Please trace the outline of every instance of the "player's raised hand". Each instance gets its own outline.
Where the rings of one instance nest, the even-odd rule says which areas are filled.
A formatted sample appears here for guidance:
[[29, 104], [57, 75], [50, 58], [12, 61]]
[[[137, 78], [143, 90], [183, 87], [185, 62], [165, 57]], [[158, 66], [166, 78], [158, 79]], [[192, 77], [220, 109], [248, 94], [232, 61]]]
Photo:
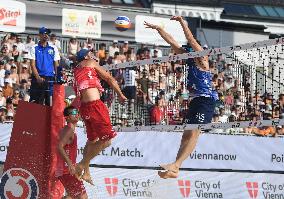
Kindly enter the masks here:
[[156, 30], [160, 28], [160, 26], [158, 25], [152, 24], [145, 21], [144, 22], [145, 28], [148, 28]]
[[172, 20], [179, 21], [179, 22], [183, 20], [182, 16], [173, 16], [173, 18], [172, 16], [170, 20]]

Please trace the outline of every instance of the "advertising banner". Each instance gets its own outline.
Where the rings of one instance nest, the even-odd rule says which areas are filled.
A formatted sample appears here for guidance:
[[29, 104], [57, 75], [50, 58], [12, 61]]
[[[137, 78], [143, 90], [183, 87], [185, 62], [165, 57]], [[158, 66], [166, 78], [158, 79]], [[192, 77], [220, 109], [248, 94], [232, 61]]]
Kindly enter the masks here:
[[170, 18], [155, 17], [151, 16], [137, 15], [135, 18], [135, 41], [138, 42], [149, 44], [153, 44], [160, 45], [169, 46], [169, 44], [165, 42], [162, 38], [157, 32], [156, 30], [148, 29], [150, 28], [145, 28], [144, 23], [144, 21], [157, 25], [161, 26], [167, 32], [171, 35], [172, 35], [175, 40], [181, 45], [183, 45], [187, 43], [187, 41], [184, 35], [181, 25], [176, 21], [171, 21]]
[[0, 199], [25, 198], [48, 198], [49, 193], [47, 188], [48, 186], [49, 168], [50, 160], [49, 156], [50, 150], [48, 146], [50, 145], [49, 139], [50, 117], [50, 107], [22, 101], [20, 101], [17, 110], [17, 114], [14, 123], [8, 151], [4, 166], [3, 177], [2, 175], [0, 186]]
[[83, 10], [67, 9], [63, 8], [62, 11], [62, 35], [81, 37], [96, 38], [101, 38], [101, 23], [102, 19], [101, 14], [100, 12], [88, 11]]
[[284, 180], [281, 174], [247, 173], [221, 172], [189, 171], [181, 171], [178, 179], [168, 179], [166, 180], [158, 178], [157, 171], [152, 170], [136, 169], [98, 168], [91, 168], [91, 175], [94, 180], [95, 186], [85, 184], [89, 198], [93, 199], [98, 198], [104, 199], [108, 198], [119, 199], [129, 198], [134, 199], [146, 199], [150, 198], [157, 199], [181, 199], [185, 198], [192, 199], [202, 198], [203, 199], [208, 198], [239, 199], [279, 199], [284, 198]]
[[[182, 166], [183, 168], [229, 170], [242, 170], [265, 171], [284, 171], [284, 154], [283, 149], [284, 141], [284, 137], [266, 137], [246, 136], [207, 134], [201, 134], [198, 141], [196, 148]], [[113, 140], [112, 145], [103, 151], [95, 158], [91, 162], [90, 164], [105, 165], [148, 167], [157, 167], [163, 163], [168, 163], [174, 161], [178, 150], [182, 134], [175, 132], [119, 132], [117, 137]], [[4, 163], [9, 142], [9, 135], [11, 131], [6, 125], [0, 125], [0, 160]], [[84, 128], [77, 128], [76, 131], [78, 135], [78, 161], [82, 159], [83, 150], [86, 142], [86, 136]]]
[[25, 3], [20, 2], [12, 0], [4, 0], [0, 1], [0, 31], [9, 32], [23, 32], [25, 31], [26, 23], [26, 7]]

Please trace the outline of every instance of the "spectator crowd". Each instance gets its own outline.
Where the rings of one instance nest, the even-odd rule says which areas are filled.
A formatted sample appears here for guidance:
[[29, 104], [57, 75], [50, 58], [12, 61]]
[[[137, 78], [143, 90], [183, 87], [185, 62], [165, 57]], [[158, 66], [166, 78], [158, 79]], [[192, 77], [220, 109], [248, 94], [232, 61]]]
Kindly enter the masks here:
[[[128, 99], [127, 103], [123, 105], [116, 104], [116, 98], [112, 90], [102, 83], [105, 87], [106, 91], [102, 96], [103, 101], [107, 104], [110, 110], [111, 117], [114, 125], [129, 126], [133, 125], [178, 124], [182, 124], [189, 102], [191, 99], [187, 87], [187, 72], [185, 62], [181, 61], [175, 61], [141, 66], [133, 68], [119, 69], [110, 71], [117, 81]], [[212, 123], [222, 122], [247, 121], [265, 119], [273, 119], [284, 118], [284, 94], [276, 95], [267, 92], [260, 94], [251, 87], [251, 72], [241, 65], [236, 65], [236, 62], [229, 60], [221, 54], [215, 57], [210, 57], [209, 63], [212, 74], [213, 85], [219, 96]], [[31, 49], [35, 44], [34, 37], [18, 35], [11, 33], [4, 36], [1, 41], [0, 64], [0, 122], [6, 122], [13, 121], [16, 111], [19, 100], [30, 101], [30, 92], [32, 72], [30, 61], [30, 53]], [[159, 57], [174, 54], [173, 52], [165, 53], [159, 46], [142, 44], [131, 44], [127, 41], [119, 42], [115, 39], [111, 45], [102, 42], [98, 43], [89, 38], [83, 42], [74, 37], [69, 40], [66, 51], [63, 50], [60, 40], [54, 34], [50, 34], [49, 42], [58, 48], [61, 58], [61, 63], [72, 63], [74, 57], [81, 48], [92, 50], [98, 59], [100, 65], [113, 64]], [[263, 136], [270, 135], [284, 134], [284, 130], [283, 126], [277, 126], [273, 127], [250, 128], [240, 129], [236, 128], [223, 130], [219, 129], [212, 130], [217, 133], [251, 133]], [[65, 100], [68, 104], [72, 98], [71, 96]], [[205, 44], [203, 48], [208, 48]]]

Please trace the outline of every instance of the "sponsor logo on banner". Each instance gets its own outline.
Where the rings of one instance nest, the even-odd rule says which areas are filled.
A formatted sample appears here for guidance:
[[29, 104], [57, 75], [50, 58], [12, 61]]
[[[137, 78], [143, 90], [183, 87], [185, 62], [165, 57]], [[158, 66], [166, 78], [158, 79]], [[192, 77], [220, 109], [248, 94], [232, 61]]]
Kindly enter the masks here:
[[0, 193], [1, 199], [13, 199], [17, 198], [30, 199], [37, 199], [39, 194], [39, 187], [37, 182], [35, 178], [31, 173], [24, 169], [20, 168], [14, 168], [7, 170], [3, 175], [1, 179], [0, 189]]
[[178, 180], [178, 184], [181, 195], [185, 198], [188, 198], [190, 194], [190, 181], [188, 180]]
[[258, 182], [246, 182], [247, 189], [249, 194], [250, 198], [254, 199], [257, 198], [258, 192]]
[[24, 3], [19, 2], [15, 1], [5, 0], [7, 1], [1, 1], [0, 4], [0, 27], [1, 31], [16, 32], [23, 32], [26, 30], [25, 29], [26, 7]]
[[118, 188], [118, 178], [106, 178], [104, 179], [105, 181], [106, 189], [110, 197], [111, 196], [115, 196], [117, 192]]
[[284, 183], [272, 183], [267, 181], [264, 181], [260, 182], [246, 182], [246, 186], [248, 191], [249, 197], [252, 199], [262, 198], [269, 199], [284, 199]]
[[208, 182], [201, 180], [178, 180], [178, 185], [180, 192], [184, 199], [185, 198], [189, 198], [191, 191], [192, 191], [192, 194], [191, 195], [196, 194], [194, 195], [198, 198], [224, 198], [223, 195], [221, 187], [221, 181], [213, 182]]
[[76, 36], [80, 37], [99, 38], [101, 38], [101, 13], [99, 12], [89, 11], [83, 10], [67, 9], [63, 9], [62, 12], [62, 35]]
[[139, 198], [143, 197], [148, 198], [152, 198], [152, 192], [148, 190], [152, 185], [155, 181], [151, 179], [144, 180], [140, 180], [128, 178], [120, 178], [122, 179], [106, 177], [108, 178], [104, 178], [106, 189], [110, 197], [115, 197], [120, 188], [123, 193], [125, 197], [135, 198]]

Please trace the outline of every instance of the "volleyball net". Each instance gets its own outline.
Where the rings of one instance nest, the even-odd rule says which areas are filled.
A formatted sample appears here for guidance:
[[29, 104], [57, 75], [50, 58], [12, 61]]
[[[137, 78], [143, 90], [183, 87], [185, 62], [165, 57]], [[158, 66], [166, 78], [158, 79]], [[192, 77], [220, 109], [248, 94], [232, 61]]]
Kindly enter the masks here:
[[[118, 103], [118, 99], [114, 93], [110, 88], [106, 87], [106, 91], [103, 95], [102, 98], [109, 108], [113, 125], [125, 127], [144, 126], [147, 130], [149, 125], [183, 125], [184, 117], [187, 111], [190, 98], [187, 86], [187, 71], [186, 60], [189, 58], [196, 58], [208, 55], [213, 85], [219, 96], [216, 107], [214, 117], [212, 122], [236, 122], [235, 125], [238, 126], [240, 122], [249, 121], [279, 119], [283, 118], [284, 69], [283, 38], [250, 43], [236, 46], [210, 49], [205, 49], [201, 52], [195, 52], [159, 57], [159, 49], [155, 49], [151, 51], [146, 48], [137, 52], [137, 61], [128, 61], [132, 59], [127, 54], [123, 57], [114, 57], [114, 64], [118, 60], [123, 60], [127, 62], [103, 66], [111, 72], [128, 98], [128, 102], [122, 105]], [[149, 56], [156, 57], [148, 60]], [[245, 132], [239, 130], [234, 133]], [[276, 126], [280, 127], [282, 123]]]

